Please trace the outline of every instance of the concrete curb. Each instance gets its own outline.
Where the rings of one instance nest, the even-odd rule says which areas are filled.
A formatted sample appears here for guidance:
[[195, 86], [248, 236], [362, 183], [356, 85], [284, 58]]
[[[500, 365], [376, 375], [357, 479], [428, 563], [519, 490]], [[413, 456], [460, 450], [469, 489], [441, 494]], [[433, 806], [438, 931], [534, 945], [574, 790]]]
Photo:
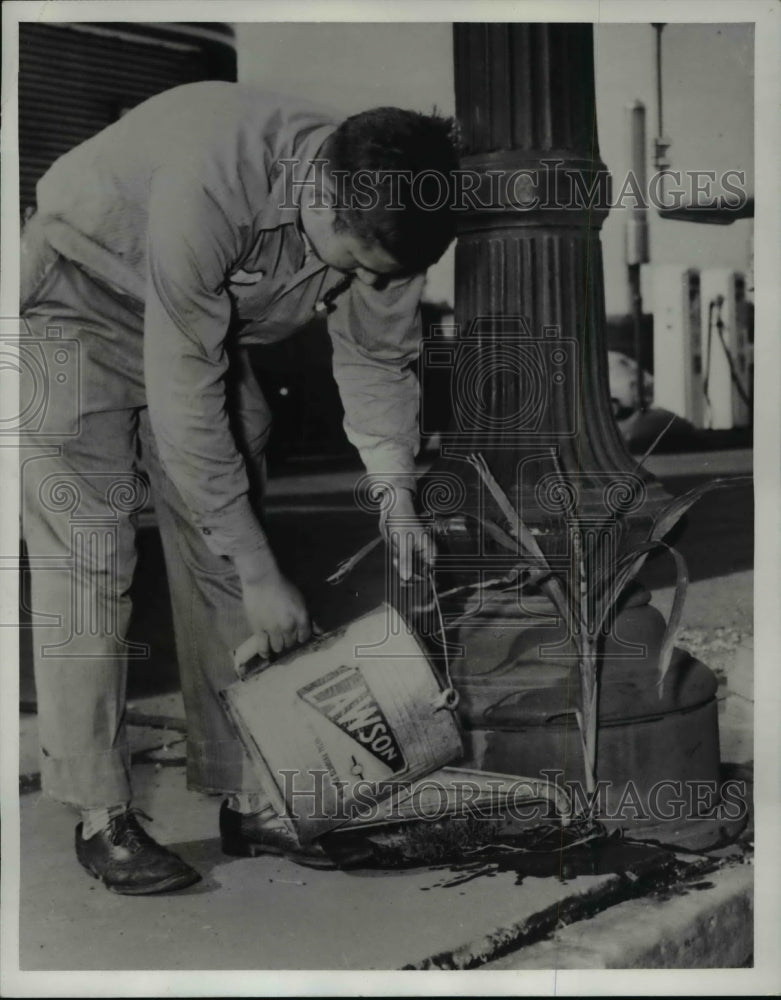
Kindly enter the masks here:
[[612, 907], [588, 919], [555, 931], [549, 938], [481, 966], [485, 970], [571, 969], [728, 968], [744, 967], [751, 961], [753, 953], [753, 864], [745, 863], [725, 867], [707, 875], [702, 883], [695, 883], [672, 895], [637, 898]]

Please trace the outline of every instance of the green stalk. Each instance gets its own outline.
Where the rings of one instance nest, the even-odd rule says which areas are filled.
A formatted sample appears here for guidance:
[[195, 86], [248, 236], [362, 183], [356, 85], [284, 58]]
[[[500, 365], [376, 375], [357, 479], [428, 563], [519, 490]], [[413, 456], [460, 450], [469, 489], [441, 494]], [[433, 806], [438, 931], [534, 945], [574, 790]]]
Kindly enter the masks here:
[[578, 660], [580, 676], [582, 713], [576, 713], [580, 729], [587, 791], [590, 797], [594, 792], [596, 784], [597, 764], [598, 700], [597, 669], [597, 656], [595, 643], [589, 638], [579, 644], [579, 656]]
[[522, 521], [488, 467], [482, 455], [469, 454], [467, 461], [475, 468], [505, 517], [512, 537], [520, 544], [531, 565], [543, 574], [540, 584], [542, 590], [550, 599], [561, 615], [567, 620], [572, 609], [560, 581], [553, 573], [547, 559], [532, 533]]
[[572, 544], [578, 578], [579, 614], [579, 622], [575, 637], [578, 654], [578, 664], [580, 684], [580, 696], [582, 716], [582, 730], [581, 735], [584, 753], [584, 767], [589, 796], [594, 792], [596, 777], [597, 711], [598, 667], [596, 645], [596, 631], [593, 627], [588, 611], [589, 595], [583, 541], [579, 526], [572, 535]]
[[597, 717], [597, 664], [596, 637], [598, 630], [591, 628], [588, 619], [588, 585], [580, 532], [573, 534], [573, 546], [577, 555], [576, 562], [579, 586], [572, 588], [572, 595], [567, 595], [560, 579], [555, 575], [534, 536], [522, 521], [488, 467], [483, 456], [472, 454], [467, 459], [475, 468], [505, 517], [512, 535], [532, 562], [543, 573], [539, 586], [549, 598], [565, 621], [572, 621], [574, 629], [573, 634], [578, 652], [581, 712], [576, 713], [581, 733], [587, 789], [590, 795], [594, 792], [596, 780]]

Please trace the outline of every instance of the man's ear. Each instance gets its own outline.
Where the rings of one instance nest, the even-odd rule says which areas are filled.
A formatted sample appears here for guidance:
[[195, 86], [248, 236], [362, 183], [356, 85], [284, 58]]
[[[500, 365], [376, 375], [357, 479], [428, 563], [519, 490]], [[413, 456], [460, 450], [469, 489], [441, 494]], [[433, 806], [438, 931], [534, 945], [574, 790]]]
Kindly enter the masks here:
[[302, 201], [300, 208], [300, 223], [304, 232], [316, 253], [318, 248], [326, 238], [331, 236], [334, 230], [334, 224], [336, 217], [335, 211], [331, 208], [314, 207]]
[[316, 182], [318, 187], [316, 203], [320, 206], [328, 206], [326, 207], [320, 207], [320, 211], [325, 212], [329, 211], [333, 217], [331, 221], [333, 222], [336, 216], [336, 208], [339, 191], [339, 187], [336, 180], [328, 170], [320, 171], [316, 178]]

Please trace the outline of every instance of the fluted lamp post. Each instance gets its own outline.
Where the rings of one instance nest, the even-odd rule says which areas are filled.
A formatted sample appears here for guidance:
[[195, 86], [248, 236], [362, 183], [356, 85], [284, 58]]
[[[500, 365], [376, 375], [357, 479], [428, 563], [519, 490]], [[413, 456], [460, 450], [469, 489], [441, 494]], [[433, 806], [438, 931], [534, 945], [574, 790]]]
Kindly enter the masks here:
[[[494, 546], [485, 522], [507, 526], [507, 519], [468, 457], [480, 453], [502, 489], [558, 572], [578, 572], [577, 551], [588, 542], [609, 572], [619, 523], [630, 536], [646, 536], [652, 518], [669, 496], [627, 451], [613, 419], [608, 383], [602, 258], [599, 232], [610, 206], [610, 178], [599, 156], [596, 127], [592, 28], [590, 24], [511, 23], [458, 23], [454, 25], [456, 109], [463, 146], [459, 235], [456, 252], [455, 328], [430, 328], [425, 336], [422, 367], [424, 418], [427, 380], [434, 371], [450, 393], [453, 420], [442, 438], [441, 454], [422, 484], [421, 498], [439, 525], [440, 551], [435, 578], [440, 595], [469, 594], [442, 601], [449, 654], [471, 764], [489, 771], [537, 776], [548, 769], [589, 784], [575, 719], [579, 706], [578, 655], [565, 622], [543, 594], [490, 583], [510, 570], [517, 555]], [[714, 677], [708, 669], [678, 651], [662, 701], [655, 681], [665, 623], [641, 588], [626, 597], [600, 649], [597, 775], [610, 781], [615, 795], [634, 780], [646, 795], [659, 776], [712, 779], [719, 771]]]
[[635, 465], [614, 423], [607, 374], [602, 256], [599, 231], [609, 208], [610, 178], [599, 156], [595, 111], [592, 25], [588, 24], [503, 23], [455, 23], [454, 28], [456, 111], [462, 134], [464, 180], [459, 186], [460, 224], [456, 254], [455, 309], [456, 331], [429, 331], [424, 356], [424, 379], [428, 361], [453, 366], [449, 387], [454, 418], [443, 438], [441, 457], [433, 472], [458, 477], [466, 488], [462, 509], [473, 512], [481, 506], [476, 476], [463, 460], [470, 452], [481, 452], [527, 523], [544, 525], [553, 537], [562, 519], [548, 501], [557, 464], [575, 486], [578, 512], [601, 512], [611, 483], [642, 494], [633, 501], [635, 522], [666, 496], [660, 485]]

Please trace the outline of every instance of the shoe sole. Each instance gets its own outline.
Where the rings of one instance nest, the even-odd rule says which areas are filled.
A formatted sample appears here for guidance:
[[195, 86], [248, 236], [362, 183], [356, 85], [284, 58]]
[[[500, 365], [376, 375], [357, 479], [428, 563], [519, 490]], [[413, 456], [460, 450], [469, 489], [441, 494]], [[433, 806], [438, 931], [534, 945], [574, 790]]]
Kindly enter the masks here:
[[149, 884], [142, 886], [124, 886], [120, 884], [110, 882], [90, 867], [80, 862], [85, 871], [93, 878], [102, 882], [106, 889], [117, 894], [138, 896], [158, 893], [183, 889], [193, 885], [202, 880], [202, 876], [194, 870], [173, 875], [153, 884]]
[[255, 858], [265, 855], [285, 858], [303, 866], [321, 870], [336, 870], [339, 866], [338, 864], [326, 856], [321, 859], [307, 855], [300, 855], [294, 852], [271, 846], [262, 845], [246, 840], [235, 841], [222, 839], [222, 851], [226, 856]]

